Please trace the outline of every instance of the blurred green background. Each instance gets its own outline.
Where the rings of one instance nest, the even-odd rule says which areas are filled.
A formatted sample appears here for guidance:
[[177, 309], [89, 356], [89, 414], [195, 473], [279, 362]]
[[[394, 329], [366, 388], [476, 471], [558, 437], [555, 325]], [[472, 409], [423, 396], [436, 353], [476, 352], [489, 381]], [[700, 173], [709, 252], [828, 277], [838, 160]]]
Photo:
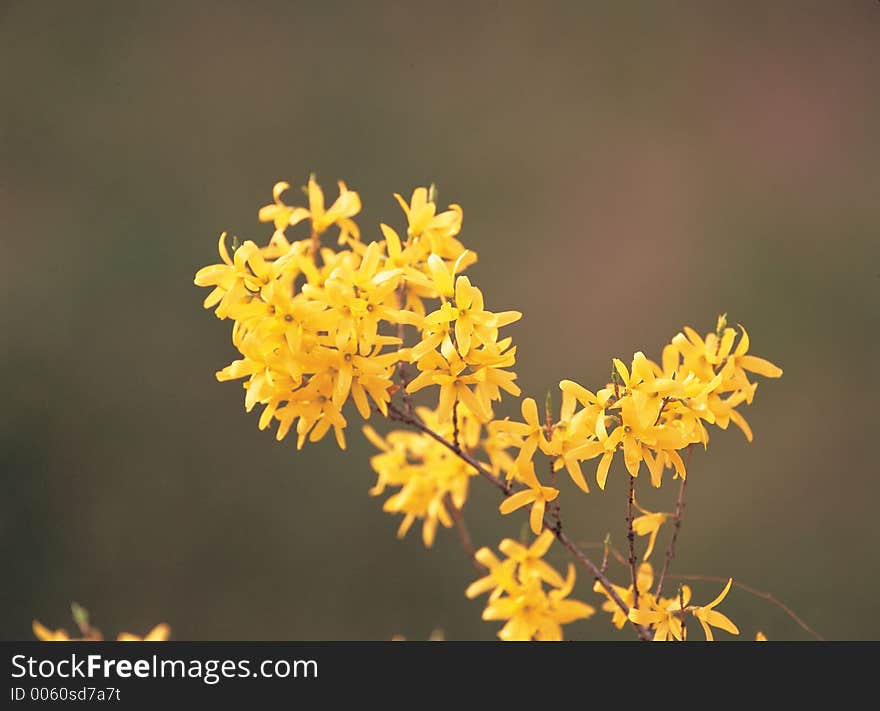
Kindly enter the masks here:
[[[733, 577], [779, 597], [830, 639], [876, 639], [878, 570], [876, 428], [880, 199], [879, 4], [875, 2], [477, 3], [41, 3], [4, 1], [0, 7], [0, 299], [0, 320], [1, 636], [27, 640], [32, 619], [70, 628], [69, 603], [77, 600], [107, 634], [170, 622], [176, 639], [423, 639], [440, 627], [448, 639], [492, 639], [500, 624], [480, 622], [482, 603], [462, 594], [474, 575], [450, 530], [427, 552], [416, 527], [403, 542], [395, 538], [397, 523], [367, 491], [374, 480], [354, 413], [347, 453], [328, 439], [297, 454], [294, 440], [278, 443], [244, 412], [239, 384], [218, 384], [213, 373], [233, 358], [228, 326], [200, 307], [206, 292], [191, 284], [196, 269], [214, 261], [220, 231], [264, 241], [269, 234], [255, 217], [277, 179], [303, 185], [312, 170], [330, 190], [342, 178], [363, 197], [362, 231], [375, 237], [379, 221], [404, 224], [391, 194], [436, 181], [442, 202], [464, 205], [464, 241], [481, 255], [471, 274], [493, 309], [519, 308], [525, 317], [508, 331], [518, 345], [520, 385], [538, 400], [564, 376], [595, 388], [608, 378], [611, 357], [643, 350], [652, 358], [684, 324], [711, 331], [720, 311], [749, 328], [754, 351], [786, 369], [781, 381], [763, 381], [747, 416], [757, 435], [749, 446], [738, 430], [713, 431], [709, 452], [696, 454], [675, 572]], [[580, 497], [566, 481], [562, 502], [568, 529], [578, 540], [624, 543], [625, 479], [618, 460], [606, 491]], [[760, 627], [772, 640], [808, 638], [779, 608], [734, 590], [724, 607], [749, 640]], [[517, 535], [524, 516], [498, 517], [496, 493], [476, 479], [466, 515], [478, 545]], [[632, 639], [601, 615], [565, 629], [575, 639]], [[643, 492], [644, 503], [671, 511], [676, 487]], [[709, 601], [721, 586], [695, 585], [698, 602]], [[599, 603], [583, 574], [577, 596]]]

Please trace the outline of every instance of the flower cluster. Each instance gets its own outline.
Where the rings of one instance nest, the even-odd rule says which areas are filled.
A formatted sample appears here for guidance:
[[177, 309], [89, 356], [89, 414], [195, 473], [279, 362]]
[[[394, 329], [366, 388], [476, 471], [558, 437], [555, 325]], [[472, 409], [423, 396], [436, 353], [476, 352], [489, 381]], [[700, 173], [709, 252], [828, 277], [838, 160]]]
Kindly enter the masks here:
[[[74, 622], [79, 630], [79, 635], [71, 636], [63, 627], [52, 630], [46, 627], [36, 619], [32, 621], [32, 631], [38, 640], [51, 642], [88, 641], [104, 641], [104, 636], [101, 631], [90, 624], [88, 611], [76, 603], [72, 603], [71, 609]], [[154, 627], [142, 637], [126, 632], [122, 632], [117, 636], [116, 641], [136, 641], [159, 642], [167, 641], [171, 633], [170, 627], [164, 622]]]
[[[232, 342], [242, 356], [217, 373], [218, 380], [245, 379], [245, 410], [261, 405], [260, 429], [277, 423], [277, 440], [295, 430], [298, 448], [333, 431], [339, 447], [345, 448], [349, 400], [364, 420], [376, 412], [409, 428], [382, 433], [365, 424], [363, 432], [378, 451], [369, 461], [378, 478], [370, 493], [376, 497], [392, 489], [383, 510], [402, 516], [400, 538], [419, 520], [425, 547], [434, 545], [438, 528], [457, 526], [466, 550], [473, 551], [461, 519], [472, 476], [483, 475], [505, 494], [498, 510], [505, 515], [527, 507], [535, 541], [527, 548], [506, 538], [500, 544], [504, 562], [484, 547], [472, 555], [488, 574], [467, 588], [468, 598], [490, 592], [483, 619], [507, 621], [498, 635], [503, 639], [562, 639], [562, 625], [594, 614], [591, 606], [569, 599], [575, 580], [573, 566], [564, 578], [542, 559], [555, 537], [589, 569], [617, 628], [631, 623], [643, 639], [683, 639], [686, 616], [696, 617], [711, 640], [713, 626], [736, 633], [733, 623], [714, 609], [731, 586], [707, 606], [691, 606], [688, 587], [669, 599], [650, 593], [654, 572], [646, 561], [636, 574], [633, 536], [648, 536], [644, 560], [651, 556], [662, 524], [681, 515], [649, 511], [637, 505], [633, 483], [628, 504], [642, 513], [629, 519], [631, 586], [614, 586], [562, 533], [557, 475], [564, 470], [577, 489], [591, 491], [582, 463], [598, 459], [594, 480], [603, 491], [616, 453], [620, 452], [632, 484], [644, 462], [654, 487], [660, 487], [666, 468], [683, 482], [688, 472], [681, 451], [708, 444], [707, 425], [737, 425], [751, 442], [753, 432], [739, 410], [752, 402], [757, 387], [748, 374], [779, 377], [782, 369], [749, 353], [749, 336], [720, 317], [715, 331], [702, 336], [687, 326], [666, 345], [658, 363], [637, 352], [628, 364], [613, 358], [610, 382], [594, 393], [572, 380], [561, 380], [558, 415], [548, 396], [543, 414], [532, 397], [518, 403], [522, 421], [496, 417], [495, 407], [505, 394], [518, 398], [515, 345], [500, 330], [522, 318], [520, 311], [487, 311], [482, 291], [463, 272], [478, 259], [459, 239], [464, 214], [458, 204], [439, 211], [434, 188], [416, 187], [408, 201], [396, 194], [406, 220], [405, 234], [380, 223], [381, 239], [366, 241], [354, 219], [362, 209], [358, 194], [339, 181], [339, 197], [327, 208], [321, 187], [312, 176], [304, 189], [309, 207], [286, 204], [287, 182], [274, 185], [273, 202], [259, 209], [259, 220], [273, 226], [266, 246], [234, 240], [231, 254], [225, 232], [218, 243], [222, 262], [197, 271], [195, 284], [213, 288], [203, 305], [233, 323]], [[324, 242], [329, 231], [335, 231], [335, 248]], [[546, 457], [545, 467], [535, 466], [538, 451]], [[416, 392], [431, 405], [415, 404]]]
[[547, 529], [528, 547], [509, 539], [502, 540], [498, 547], [507, 558], [501, 562], [489, 548], [481, 548], [474, 556], [488, 571], [487, 575], [471, 584], [466, 591], [466, 596], [471, 599], [489, 591], [488, 602], [482, 616], [484, 620], [507, 620], [498, 633], [499, 638], [506, 641], [562, 641], [561, 626], [579, 619], [587, 619], [595, 613], [595, 609], [588, 604], [568, 598], [573, 589], [575, 581], [574, 565], [569, 564], [566, 578], [543, 559], [554, 540], [554, 535]]
[[[247, 240], [230, 255], [224, 232], [218, 245], [222, 262], [197, 271], [195, 284], [213, 288], [203, 304], [221, 319], [233, 319], [232, 342], [243, 356], [217, 373], [218, 380], [246, 378], [245, 409], [264, 405], [259, 424], [262, 430], [277, 420], [279, 441], [295, 426], [298, 446], [323, 438], [332, 427], [339, 446], [345, 448], [343, 407], [350, 398], [363, 418], [369, 418], [373, 406], [386, 416], [392, 393], [399, 387], [392, 379], [398, 362], [414, 362], [421, 373], [406, 386], [409, 393], [433, 385], [439, 386], [438, 419], [451, 422], [455, 403], [462, 402], [482, 422], [492, 418], [491, 402], [500, 398], [499, 389], [518, 394], [513, 374], [503, 369], [513, 365], [515, 352], [508, 339], [498, 340], [498, 329], [520, 317], [519, 312], [492, 313], [484, 310], [483, 294], [459, 273], [477, 258], [455, 238], [461, 227], [462, 209], [456, 205], [439, 214], [426, 188], [416, 188], [409, 203], [396, 194], [408, 220], [406, 240], [388, 225], [380, 225], [385, 240], [363, 243], [354, 218], [361, 206], [359, 196], [340, 181], [338, 199], [326, 210], [322, 189], [312, 177], [307, 188], [309, 208], [286, 205], [281, 198], [290, 185], [278, 182], [273, 190], [274, 202], [260, 209], [259, 220], [273, 223], [274, 231], [266, 247]], [[311, 226], [309, 236], [291, 242], [286, 231], [307, 220]], [[321, 236], [334, 226], [339, 230], [337, 251], [321, 245]], [[420, 341], [412, 348], [403, 348], [405, 326], [417, 327]], [[432, 301], [439, 302], [436, 309], [427, 310]]]
[[630, 608], [628, 615], [623, 614], [620, 608], [610, 597], [605, 589], [597, 582], [594, 586], [594, 592], [602, 593], [608, 598], [602, 605], [602, 610], [612, 613], [612, 623], [620, 630], [628, 620], [652, 629], [654, 641], [682, 641], [686, 638], [685, 623], [689, 615], [697, 619], [704, 631], [707, 641], [714, 641], [713, 626], [735, 635], [739, 635], [739, 630], [729, 618], [714, 608], [722, 602], [731, 588], [733, 581], [729, 580], [721, 593], [709, 604], [702, 606], [690, 605], [692, 592], [689, 586], [682, 585], [677, 594], [669, 599], [651, 594], [650, 590], [654, 582], [653, 566], [646, 562], [638, 568], [637, 583], [639, 592], [636, 604], [633, 584], [628, 587], [614, 586], [615, 591]]
[[[660, 487], [664, 470], [673, 467], [676, 477], [686, 477], [685, 463], [679, 452], [694, 444], [708, 445], [709, 436], [704, 423], [714, 424], [725, 430], [731, 421], [741, 428], [750, 442], [753, 434], [737, 406], [751, 404], [758, 384], [748, 380], [747, 371], [778, 378], [783, 371], [767, 360], [748, 354], [749, 338], [743, 326], [737, 343], [737, 331], [726, 324], [726, 317], [721, 316], [716, 331], [703, 338], [688, 326], [663, 349], [662, 365], [648, 359], [642, 352], [635, 353], [629, 368], [620, 359], [613, 359], [612, 383], [594, 393], [571, 380], [560, 381], [562, 398], [559, 421], [540, 422], [536, 402], [528, 397], [522, 403], [523, 422], [504, 420], [489, 422], [489, 432], [507, 437], [512, 447], [519, 450], [506, 476], [527, 487], [500, 505], [503, 515], [532, 502], [532, 529], [539, 534], [545, 503], [559, 495], [556, 488], [541, 485], [531, 460], [538, 450], [551, 459], [553, 472], [564, 468], [578, 487], [586, 493], [590, 490], [580, 465], [585, 461], [600, 457], [596, 472], [597, 485], [603, 490], [615, 452], [622, 451], [627, 472], [634, 478], [639, 474], [641, 462], [645, 461], [653, 486]], [[663, 520], [657, 517], [649, 524], [658, 527]]]
[[[369, 424], [363, 429], [366, 436], [381, 452], [371, 457], [370, 463], [378, 477], [376, 485], [369, 491], [371, 495], [380, 496], [388, 486], [400, 487], [399, 491], [386, 500], [383, 509], [388, 512], [405, 514], [397, 535], [403, 537], [416, 519], [422, 520], [422, 538], [426, 547], [433, 546], [438, 522], [448, 528], [453, 524], [450, 506], [460, 510], [466, 502], [470, 477], [477, 475], [477, 471], [447, 447], [419, 432], [396, 429], [383, 438]], [[458, 437], [462, 447], [475, 448], [479, 436], [481, 426], [464, 405], [458, 408]], [[452, 440], [456, 435], [453, 423], [440, 421], [436, 413], [428, 408], [420, 407], [415, 411], [422, 422], [442, 437]]]

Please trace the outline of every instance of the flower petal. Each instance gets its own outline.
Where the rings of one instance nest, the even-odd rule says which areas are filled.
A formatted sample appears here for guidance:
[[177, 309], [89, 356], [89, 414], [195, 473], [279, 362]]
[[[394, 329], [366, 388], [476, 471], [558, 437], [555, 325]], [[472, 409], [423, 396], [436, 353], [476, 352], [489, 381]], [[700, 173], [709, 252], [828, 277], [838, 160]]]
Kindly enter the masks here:
[[537, 495], [535, 490], [530, 489], [524, 491], [518, 492], [505, 499], [499, 506], [499, 510], [502, 515], [506, 515], [530, 503], [536, 499]]

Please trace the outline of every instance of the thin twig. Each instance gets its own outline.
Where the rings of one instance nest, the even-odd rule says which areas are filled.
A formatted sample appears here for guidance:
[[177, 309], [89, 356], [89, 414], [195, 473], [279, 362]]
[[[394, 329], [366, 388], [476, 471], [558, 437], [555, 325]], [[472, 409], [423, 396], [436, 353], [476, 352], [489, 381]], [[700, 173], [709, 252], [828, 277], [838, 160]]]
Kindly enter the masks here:
[[[405, 410], [410, 414], [414, 411], [412, 396], [406, 389], [409, 383], [409, 376], [407, 363], [400, 359], [397, 364], [397, 373], [400, 383]], [[401, 282], [396, 292], [397, 296], [398, 308], [403, 310], [405, 303], [407, 285], [405, 280]], [[401, 341], [400, 347], [403, 347], [405, 340], [405, 324], [400, 321], [397, 325], [397, 336]]]
[[[562, 531], [561, 508], [558, 495], [557, 498], [552, 502], [550, 502], [550, 507], [555, 523], [554, 531]], [[553, 465], [553, 460], [548, 458], [549, 463], [550, 479], [549, 486], [556, 489], [557, 479], [557, 475]]]
[[[629, 613], [629, 607], [624, 603], [600, 569], [583, 553], [565, 533], [559, 531], [556, 535], [557, 540], [583, 565], [592, 573], [594, 577], [602, 586], [617, 605], [628, 617]], [[630, 621], [631, 625], [633, 626], [642, 641], [651, 641], [651, 636], [647, 628], [631, 620]], [[549, 524], [545, 517], [545, 523]]]
[[[819, 641], [825, 641], [823, 637], [811, 627], [791, 609], [769, 593], [760, 591], [748, 585], [734, 580], [731, 586], [740, 589], [759, 598], [770, 602], [778, 607], [805, 631]], [[675, 579], [702, 582], [713, 582], [726, 584], [729, 579], [715, 576], [693, 575], [670, 575], [669, 577]]]
[[666, 397], [661, 401], [661, 405], [659, 409], [658, 414], [656, 418], [653, 426], [657, 426], [659, 423], [664, 410], [669, 401], [670, 398]]
[[471, 466], [481, 475], [502, 491], [505, 496], [509, 496], [513, 491], [511, 486], [493, 474], [474, 458], [454, 443], [447, 440], [429, 427], [416, 415], [403, 412], [393, 404], [388, 404], [388, 415], [389, 419], [411, 426], [429, 436], [450, 450]]
[[461, 510], [454, 503], [451, 495], [448, 491], [444, 497], [443, 501], [444, 505], [452, 518], [462, 547], [468, 556], [473, 566], [478, 573], [483, 573], [488, 569], [476, 559], [476, 550], [466, 524]]
[[659, 599], [662, 589], [664, 580], [668, 572], [669, 567], [675, 555], [675, 548], [677, 540], [681, 527], [683, 511], [685, 506], [685, 498], [686, 484], [689, 474], [690, 461], [693, 449], [693, 445], [689, 445], [687, 451], [685, 467], [685, 476], [682, 480], [674, 514], [673, 513], [674, 523], [673, 533], [667, 549], [664, 564], [658, 579], [655, 597]]
[[629, 494], [626, 500], [626, 539], [629, 546], [629, 568], [633, 583], [633, 605], [637, 610], [639, 606], [639, 572], [636, 568], [636, 535], [632, 528], [633, 516], [632, 504], [636, 497], [636, 480], [634, 476], [630, 475], [629, 480]]
[[[551, 396], [548, 391], [545, 401], [545, 420], [544, 429], [548, 442], [552, 437], [555, 426], [553, 421], [551, 409]], [[556, 530], [561, 530], [562, 526], [561, 517], [561, 507], [558, 495], [555, 500], [550, 503], [550, 509], [553, 513], [556, 524]], [[552, 458], [548, 459], [549, 463], [549, 483], [550, 487], [557, 488], [557, 475]]]
[[[403, 412], [393, 404], [388, 404], [388, 419], [411, 426], [427, 435], [453, 452], [499, 489], [506, 498], [514, 492], [514, 488], [493, 474], [469, 454], [431, 429], [415, 415]], [[554, 531], [557, 540], [574, 556], [577, 561], [587, 568], [619, 608], [628, 616], [630, 607], [621, 599], [608, 579], [602, 572], [578, 547], [563, 531]], [[649, 631], [643, 626], [631, 621], [632, 625], [641, 639], [647, 641], [651, 639]], [[545, 524], [553, 531], [552, 522], [545, 513]]]
[[634, 515], [633, 514], [633, 505], [635, 493], [635, 478], [630, 474], [627, 504], [627, 514], [626, 518], [627, 528], [627, 536], [629, 552], [629, 556], [628, 560], [630, 568], [633, 590], [633, 606], [638, 609], [639, 598], [638, 579], [634, 542], [635, 536], [633, 526]]
[[679, 585], [678, 596], [679, 596], [680, 618], [682, 629], [682, 642], [687, 640], [686, 611], [684, 601], [683, 585]]
[[453, 443], [455, 444], [456, 448], [460, 448], [459, 435], [458, 401], [457, 397], [454, 402], [452, 411], [453, 427]]

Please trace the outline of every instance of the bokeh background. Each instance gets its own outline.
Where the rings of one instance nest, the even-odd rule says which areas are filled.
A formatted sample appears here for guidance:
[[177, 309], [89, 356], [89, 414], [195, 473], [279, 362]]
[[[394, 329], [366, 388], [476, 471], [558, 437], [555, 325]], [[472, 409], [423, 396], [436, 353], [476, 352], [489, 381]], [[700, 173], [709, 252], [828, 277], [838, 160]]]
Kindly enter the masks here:
[[[214, 372], [233, 357], [228, 326], [204, 311], [192, 274], [215, 259], [221, 230], [264, 241], [269, 234], [255, 217], [277, 179], [303, 185], [312, 170], [329, 188], [341, 177], [363, 197], [362, 230], [376, 236], [378, 221], [404, 224], [391, 194], [435, 181], [442, 201], [464, 205], [464, 240], [481, 255], [471, 274], [495, 309], [520, 308], [525, 317], [514, 327], [522, 389], [539, 399], [564, 376], [598, 387], [608, 378], [611, 356], [653, 355], [685, 324], [710, 331], [721, 311], [750, 328], [754, 352], [783, 366], [783, 379], [762, 382], [748, 416], [757, 436], [749, 446], [738, 430], [713, 431], [709, 452], [696, 455], [675, 572], [734, 577], [784, 600], [830, 640], [880, 637], [876, 458], [880, 191], [880, 5], [876, 2], [479, 3], [262, 3], [6, 2], [0, 6], [0, 392], [0, 563], [3, 571], [0, 637], [27, 640], [32, 618], [70, 629], [69, 602], [85, 605], [104, 632], [143, 632], [161, 620], [172, 624], [175, 639], [424, 639], [437, 627], [450, 639], [493, 639], [499, 624], [480, 622], [481, 604], [462, 595], [473, 575], [452, 532], [442, 531], [433, 550], [424, 550], [416, 527], [403, 542], [395, 538], [397, 523], [367, 491], [374, 481], [355, 416], [347, 453], [328, 440], [296, 453], [294, 441], [277, 442], [243, 411], [241, 387], [214, 382]], [[618, 462], [605, 494], [563, 489], [566, 526], [579, 541], [623, 540], [624, 476]], [[772, 639], [807, 639], [793, 622], [767, 602], [734, 590], [724, 607], [749, 640], [760, 627]], [[480, 545], [518, 534], [520, 521], [496, 515], [497, 495], [477, 480], [465, 515]], [[566, 628], [570, 639], [631, 639], [601, 616]], [[675, 488], [644, 492], [644, 503], [671, 511]], [[715, 596], [719, 584], [694, 586], [704, 602]], [[598, 603], [583, 575], [578, 596]]]

